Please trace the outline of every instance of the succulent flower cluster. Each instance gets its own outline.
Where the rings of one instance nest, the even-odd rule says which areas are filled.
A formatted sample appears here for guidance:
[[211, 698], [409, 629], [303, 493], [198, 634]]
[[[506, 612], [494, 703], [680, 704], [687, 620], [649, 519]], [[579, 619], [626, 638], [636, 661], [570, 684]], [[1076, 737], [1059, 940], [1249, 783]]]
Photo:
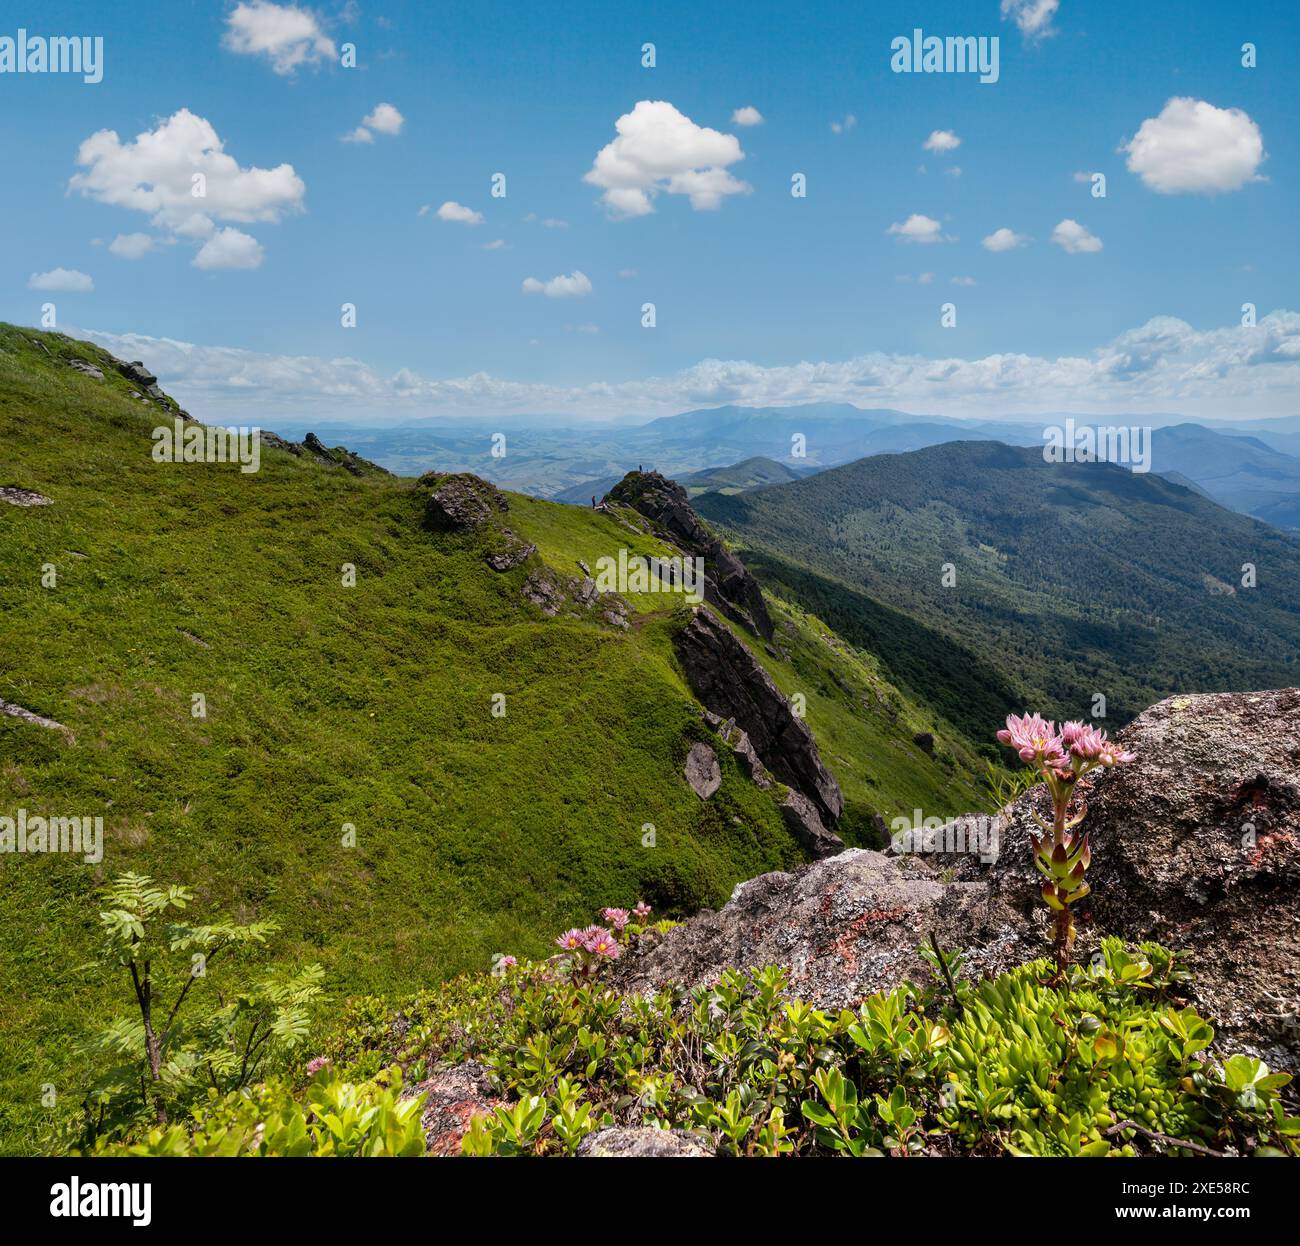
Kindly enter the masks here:
[[594, 975], [603, 964], [616, 960], [621, 954], [627, 940], [644, 926], [651, 912], [650, 905], [641, 900], [632, 910], [606, 906], [600, 915], [608, 925], [593, 924], [581, 929], [571, 928], [557, 937], [556, 946], [571, 954], [574, 977], [589, 977]]
[[1036, 713], [1007, 717], [1006, 728], [997, 732], [998, 741], [1015, 750], [1022, 761], [1039, 769], [1051, 795], [1054, 815], [1051, 825], [1033, 814], [1045, 834], [1035, 838], [1033, 849], [1034, 863], [1044, 878], [1041, 895], [1056, 915], [1054, 941], [1056, 964], [1055, 984], [1065, 982], [1073, 947], [1076, 927], [1069, 907], [1091, 892], [1084, 876], [1092, 858], [1088, 833], [1076, 830], [1086, 815], [1086, 804], [1072, 816], [1067, 816], [1079, 778], [1096, 768], [1110, 768], [1136, 760], [1134, 755], [1107, 739], [1105, 731], [1079, 721], [1064, 722], [1058, 731], [1055, 723]]

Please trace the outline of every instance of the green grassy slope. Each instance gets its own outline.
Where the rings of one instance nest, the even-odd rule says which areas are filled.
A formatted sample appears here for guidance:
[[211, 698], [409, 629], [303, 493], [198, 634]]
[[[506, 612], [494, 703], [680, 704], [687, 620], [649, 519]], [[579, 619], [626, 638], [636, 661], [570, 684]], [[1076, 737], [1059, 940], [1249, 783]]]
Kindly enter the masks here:
[[[122, 988], [88, 967], [96, 944], [95, 889], [128, 869], [193, 886], [198, 909], [280, 921], [274, 959], [323, 961], [332, 994], [411, 989], [486, 963], [495, 950], [544, 955], [549, 933], [592, 918], [598, 906], [648, 899], [664, 914], [722, 902], [737, 880], [800, 860], [770, 795], [753, 786], [722, 748], [723, 788], [702, 803], [681, 777], [691, 740], [709, 737], [672, 654], [673, 615], [660, 598], [632, 598], [633, 625], [625, 632], [588, 620], [548, 619], [520, 597], [527, 567], [498, 575], [483, 563], [483, 537], [429, 534], [417, 483], [386, 476], [357, 477], [263, 446], [261, 471], [243, 475], [235, 464], [155, 464], [149, 432], [166, 417], [137, 399], [94, 346], [0, 325], [0, 482], [50, 496], [53, 506], [0, 509], [0, 698], [67, 725], [71, 736], [0, 715], [0, 813], [104, 816], [106, 853], [98, 866], [58, 856], [0, 856], [0, 1022], [6, 1057], [0, 1079], [0, 1148], [20, 1147], [42, 1123], [41, 1083], [74, 1093], [79, 1069], [71, 1044], [123, 1004]], [[975, 796], [943, 757], [924, 758], [909, 740], [924, 718], [884, 683], [864, 655], [834, 652], [800, 612], [778, 612], [794, 621], [772, 670], [784, 689], [808, 688], [810, 723], [858, 812], [967, 809]], [[512, 495], [504, 521], [565, 575], [624, 545], [637, 553], [667, 552], [608, 515]], [[901, 716], [869, 711], [828, 676], [834, 666], [850, 688], [875, 689]], [[66, 366], [70, 356], [103, 362], [101, 382]], [[496, 692], [506, 694], [506, 717], [490, 713]], [[356, 587], [342, 586], [342, 565], [356, 566]], [[193, 695], [206, 698], [206, 718], [192, 716]], [[642, 847], [644, 825], [656, 827], [656, 847]]]
[[[726, 497], [712, 493], [694, 501], [702, 516], [731, 530], [756, 574], [795, 594], [850, 639], [880, 654], [887, 677], [946, 714], [973, 737], [1005, 711], [1034, 705], [1061, 717], [1088, 714], [1095, 692], [1106, 695], [1110, 722], [1121, 723], [1154, 701], [1176, 692], [1286, 687], [1300, 676], [1300, 542], [1153, 475], [1137, 475], [1107, 464], [1046, 464], [1037, 451], [971, 441], [864, 459], [802, 481]], [[1256, 567], [1257, 587], [1240, 585], [1246, 563]], [[955, 567], [956, 585], [943, 585], [944, 564]], [[889, 643], [876, 643], [887, 628], [895, 632]]]

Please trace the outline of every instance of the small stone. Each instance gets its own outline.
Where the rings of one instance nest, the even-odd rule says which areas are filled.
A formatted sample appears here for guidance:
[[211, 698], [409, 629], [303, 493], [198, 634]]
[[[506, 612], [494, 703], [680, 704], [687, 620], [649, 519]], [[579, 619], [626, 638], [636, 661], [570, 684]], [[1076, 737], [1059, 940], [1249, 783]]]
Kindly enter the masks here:
[[721, 787], [721, 775], [719, 763], [715, 753], [706, 743], [696, 741], [690, 748], [685, 765], [685, 776], [689, 785], [701, 799], [708, 799]]
[[14, 486], [0, 486], [0, 500], [19, 507], [30, 507], [52, 505], [54, 500], [34, 491]]
[[576, 1155], [586, 1158], [627, 1158], [631, 1157], [660, 1158], [712, 1157], [717, 1153], [694, 1135], [680, 1130], [661, 1130], [648, 1127], [625, 1127], [609, 1126], [587, 1135], [579, 1145]]

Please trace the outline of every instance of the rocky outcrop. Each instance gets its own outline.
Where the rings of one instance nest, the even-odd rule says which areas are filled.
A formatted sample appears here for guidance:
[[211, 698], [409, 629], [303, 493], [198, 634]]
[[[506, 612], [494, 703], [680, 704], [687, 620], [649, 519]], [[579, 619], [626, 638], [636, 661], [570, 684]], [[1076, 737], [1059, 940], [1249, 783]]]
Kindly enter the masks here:
[[158, 378], [147, 369], [142, 361], [125, 362], [118, 360], [117, 369], [124, 377], [146, 389], [157, 384]]
[[504, 1101], [493, 1095], [483, 1066], [472, 1060], [463, 1064], [435, 1071], [428, 1079], [411, 1087], [407, 1093], [411, 1098], [423, 1093], [425, 1097], [422, 1113], [422, 1123], [426, 1139], [426, 1154], [437, 1158], [461, 1155], [461, 1144], [474, 1116], [490, 1114], [495, 1106]]
[[977, 946], [970, 962], [975, 971], [999, 971], [1026, 958], [1021, 947], [1023, 922], [1013, 913], [990, 906], [986, 887], [979, 882], [948, 884], [916, 862], [899, 862], [873, 850], [851, 849], [792, 873], [770, 873], [740, 884], [722, 910], [697, 916], [667, 932], [659, 941], [640, 951], [640, 944], [614, 966], [621, 989], [648, 990], [673, 982], [689, 987], [713, 983], [727, 967], [754, 968], [776, 963], [789, 969], [789, 994], [830, 1010], [854, 1006], [867, 994], [895, 987], [904, 977], [922, 978], [927, 970], [915, 950], [934, 928], [945, 946]]
[[0, 700], [0, 715], [16, 718], [30, 724], [52, 730], [56, 730], [71, 736], [70, 728], [54, 720], [40, 715], [19, 705]]
[[744, 767], [750, 779], [756, 786], [766, 789], [772, 787], [772, 778], [766, 767], [764, 766], [746, 732], [737, 726], [734, 719], [725, 719], [705, 709], [703, 718], [716, 729], [723, 742], [730, 746], [734, 754]]
[[322, 466], [331, 467], [340, 467], [351, 474], [358, 477], [375, 474], [392, 475], [387, 470], [342, 446], [332, 448], [325, 446], [316, 434], [308, 431], [301, 444], [301, 450]]
[[[1131, 939], [1148, 938], [1192, 952], [1195, 997], [1222, 1030], [1300, 1042], [1300, 688], [1256, 693], [1178, 696], [1159, 702], [1118, 735], [1137, 760], [1116, 770], [1096, 772], [1081, 784], [1092, 848], [1091, 895], [1079, 907], [1083, 933], [1108, 932]], [[1008, 806], [1000, 830], [1000, 853], [992, 866], [963, 865], [963, 876], [983, 877], [993, 894], [1022, 914], [1042, 909], [1028, 851], [1034, 811], [1046, 812], [1044, 789], [1037, 789]]]
[[[261, 445], [289, 453], [298, 458], [307, 458], [324, 467], [340, 467], [354, 476], [379, 475], [393, 475], [388, 470], [341, 446], [332, 448], [326, 447], [316, 434], [308, 432], [302, 442], [294, 442], [268, 430], [259, 430], [259, 438]], [[192, 418], [181, 412], [185, 418]]]
[[[1186, 996], [1235, 1048], [1259, 1055], [1276, 1069], [1300, 1066], [1300, 689], [1258, 693], [1171, 697], [1148, 710], [1117, 736], [1139, 759], [1128, 766], [1097, 772], [1082, 784], [1092, 845], [1091, 896], [1079, 905], [1078, 959], [1083, 960], [1106, 933], [1134, 942], [1151, 939], [1187, 954], [1193, 977]], [[1048, 912], [1028, 852], [1034, 812], [1046, 813], [1045, 792], [1037, 787], [1013, 802], [997, 821], [999, 851], [990, 864], [977, 817], [961, 818], [903, 856], [853, 849], [791, 873], [770, 874], [742, 883], [721, 911], [698, 915], [622, 959], [615, 969], [620, 985], [634, 989], [713, 982], [727, 966], [785, 965], [791, 974], [790, 992], [826, 1009], [853, 1005], [865, 995], [927, 973], [915, 949], [934, 932], [943, 946], [966, 949], [968, 974], [997, 973], [1049, 953]]]
[[505, 543], [502, 549], [487, 554], [485, 560], [490, 568], [503, 573], [523, 564], [538, 550], [536, 545], [522, 540], [511, 529], [503, 528], [500, 533]]
[[799, 792], [792, 789], [786, 793], [780, 807], [783, 819], [787, 827], [814, 860], [831, 856], [843, 850], [844, 845], [839, 836], [826, 829], [814, 804]]
[[[107, 351], [65, 338], [60, 335], [58, 339], [59, 355], [54, 355], [41, 339], [29, 339], [53, 358], [61, 358], [72, 369], [92, 380], [105, 381], [107, 372], [114, 371], [138, 388], [127, 390], [129, 397], [157, 406], [170, 416], [188, 421], [193, 418], [170, 396], [159, 387], [157, 377], [147, 369], [142, 361], [122, 361]], [[91, 358], [83, 357], [88, 350]]]
[[822, 764], [812, 733], [746, 646], [705, 608], [697, 608], [689, 624], [675, 636], [675, 645], [693, 692], [708, 711], [732, 722], [744, 732], [760, 759], [776, 779], [801, 793], [814, 805], [822, 821], [834, 825], [843, 810], [843, 796], [833, 774]]
[[707, 744], [697, 741], [691, 747], [688, 753], [684, 771], [686, 780], [694, 792], [702, 799], [708, 799], [721, 787], [721, 772], [717, 756]]
[[738, 557], [726, 549], [697, 516], [682, 486], [656, 472], [630, 472], [608, 493], [607, 501], [631, 506], [685, 554], [703, 558], [705, 578], [704, 598], [728, 616], [751, 632], [765, 639], [771, 639], [773, 628], [759, 585]]
[[596, 1130], [586, 1136], [578, 1146], [577, 1155], [584, 1158], [668, 1158], [713, 1157], [716, 1152], [694, 1135], [681, 1130], [661, 1130], [650, 1127], [625, 1127], [611, 1126]]
[[178, 405], [158, 386], [158, 378], [147, 369], [142, 361], [125, 362], [110, 356], [118, 372], [128, 380], [140, 386], [144, 396], [161, 406], [170, 410], [174, 409], [176, 414], [187, 420], [191, 418], [187, 413], [179, 409]]
[[522, 586], [521, 593], [525, 600], [536, 606], [548, 617], [590, 618], [594, 616], [610, 626], [627, 630], [630, 605], [618, 594], [601, 592], [592, 578], [564, 577], [545, 565], [531, 572]]
[[507, 499], [494, 485], [468, 472], [449, 475], [432, 474], [421, 478], [420, 484], [430, 486], [426, 499], [425, 524], [434, 531], [447, 532], [465, 532], [481, 530], [496, 514], [509, 511]]
[[0, 500], [12, 505], [25, 508], [30, 507], [53, 505], [53, 499], [34, 491], [15, 486], [0, 486]]

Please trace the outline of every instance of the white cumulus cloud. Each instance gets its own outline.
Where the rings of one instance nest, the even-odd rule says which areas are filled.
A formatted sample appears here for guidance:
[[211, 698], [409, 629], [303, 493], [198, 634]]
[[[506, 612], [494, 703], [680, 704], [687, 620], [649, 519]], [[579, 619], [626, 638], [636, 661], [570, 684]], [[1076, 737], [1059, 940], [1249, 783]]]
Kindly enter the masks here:
[[229, 15], [223, 41], [225, 48], [234, 53], [265, 56], [270, 60], [274, 71], [282, 75], [292, 74], [300, 65], [316, 63], [336, 55], [334, 43], [323, 31], [315, 15], [309, 10], [291, 5], [279, 5], [263, 0], [237, 4]]
[[694, 210], [718, 209], [724, 196], [750, 192], [753, 188], [733, 176], [725, 167], [745, 158], [737, 137], [696, 124], [667, 101], [642, 100], [615, 122], [616, 138], [599, 151], [583, 180], [604, 190], [602, 200], [616, 217], [644, 216], [654, 211], [653, 201], [659, 193], [687, 195]]
[[[285, 215], [302, 211], [306, 186], [289, 163], [270, 168], [242, 167], [227, 151], [210, 122], [183, 108], [153, 128], [124, 143], [114, 130], [99, 130], [80, 144], [76, 161], [82, 169], [69, 180], [69, 189], [95, 201], [148, 214], [151, 224], [169, 236], [201, 241], [215, 237], [218, 221], [240, 223], [279, 222]], [[229, 239], [215, 247], [216, 255], [226, 255], [232, 246]], [[243, 243], [245, 256], [251, 250]], [[239, 267], [256, 267], [248, 262]]]
[[1259, 180], [1257, 170], [1265, 155], [1261, 131], [1248, 114], [1237, 108], [1219, 108], [1207, 102], [1186, 97], [1171, 97], [1157, 117], [1144, 120], [1135, 135], [1120, 150], [1128, 153], [1127, 169], [1138, 175], [1149, 188], [1161, 193], [1212, 193], [1238, 190], [1249, 181]]
[[368, 144], [373, 143], [373, 131], [393, 137], [399, 134], [406, 120], [397, 108], [387, 103], [381, 103], [364, 118], [359, 126], [343, 136], [342, 141], [347, 142]]
[[[442, 221], [476, 225], [483, 223], [484, 217], [480, 213], [454, 201], [446, 201], [437, 209], [437, 215]], [[425, 214], [422, 210], [421, 215]]]
[[1026, 245], [1028, 241], [1027, 237], [1003, 226], [982, 240], [982, 246], [986, 249], [995, 253], [1008, 251]]
[[94, 287], [93, 279], [88, 275], [80, 271], [59, 267], [42, 273], [32, 273], [27, 284], [29, 289], [42, 291], [83, 293], [93, 291]]
[[118, 234], [109, 245], [108, 250], [113, 254], [121, 258], [132, 260], [141, 258], [153, 249], [155, 244], [154, 238], [147, 234], [138, 232], [127, 234]]
[[1059, 8], [1059, 0], [1001, 0], [1001, 15], [1004, 20], [1012, 20], [1028, 41], [1044, 38], [1056, 33], [1052, 21]]
[[1071, 254], [1099, 252], [1103, 247], [1102, 241], [1074, 219], [1067, 218], [1058, 223], [1051, 236], [1051, 241]]
[[946, 130], [933, 130], [923, 144], [923, 149], [937, 153], [944, 153], [954, 150], [960, 146], [961, 140], [954, 132]]
[[399, 134], [404, 124], [405, 119], [398, 109], [390, 103], [380, 103], [362, 121], [363, 126], [386, 135], [394, 136]]
[[892, 224], [886, 232], [895, 235], [905, 242], [926, 244], [940, 242], [945, 240], [940, 222], [922, 214], [912, 214], [904, 222]]
[[567, 275], [558, 275], [544, 282], [532, 277], [526, 278], [521, 285], [524, 293], [542, 293], [552, 298], [585, 296], [592, 293], [593, 287], [588, 277], [579, 270]]
[[192, 261], [193, 266], [206, 270], [249, 270], [259, 268], [263, 259], [263, 249], [254, 237], [232, 227], [225, 227], [212, 235], [199, 250]]
[[733, 124], [746, 127], [758, 126], [765, 123], [765, 119], [757, 108], [750, 106], [743, 106], [734, 110], [731, 120]]

